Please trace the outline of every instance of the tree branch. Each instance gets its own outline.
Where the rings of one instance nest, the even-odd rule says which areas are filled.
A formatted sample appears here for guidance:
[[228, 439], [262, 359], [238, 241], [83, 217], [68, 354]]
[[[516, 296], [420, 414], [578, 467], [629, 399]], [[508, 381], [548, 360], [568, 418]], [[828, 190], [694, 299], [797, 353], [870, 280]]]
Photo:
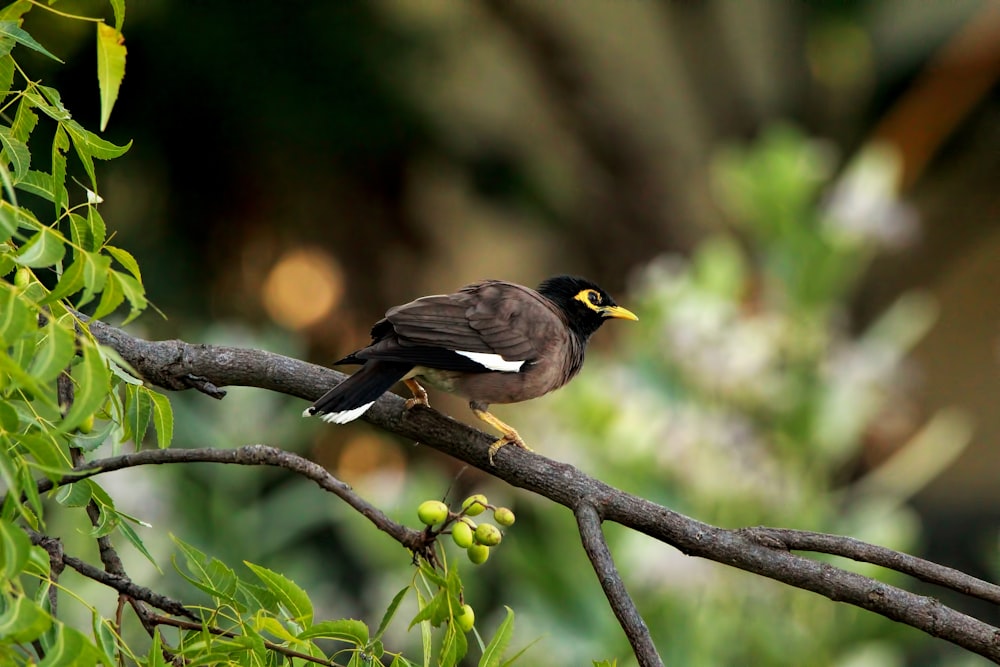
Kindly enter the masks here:
[[87, 462], [75, 468], [76, 472], [67, 475], [55, 482], [46, 478], [39, 481], [37, 487], [40, 493], [44, 493], [56, 487], [107, 472], [143, 465], [204, 462], [256, 466], [271, 466], [283, 468], [310, 479], [323, 489], [336, 495], [369, 520], [379, 529], [392, 537], [415, 554], [430, 558], [431, 545], [424, 531], [415, 530], [393, 521], [379, 509], [358, 495], [345, 483], [333, 476], [323, 467], [296, 454], [270, 446], [260, 444], [244, 446], [234, 449], [184, 449], [146, 450]]
[[197, 616], [180, 602], [133, 583], [127, 575], [108, 572], [79, 559], [65, 554], [60, 541], [27, 528], [30, 539], [34, 544], [42, 546], [49, 554], [51, 560], [57, 560], [61, 564], [69, 567], [86, 577], [98, 582], [134, 599], [143, 601], [170, 614], [197, 620]]
[[862, 562], [873, 564], [911, 576], [925, 582], [949, 588], [960, 593], [1000, 605], [1000, 586], [977, 578], [957, 570], [910, 555], [848, 537], [799, 530], [765, 527], [754, 527], [741, 530], [750, 538], [761, 543], [792, 551], [807, 551], [839, 556]]
[[608, 600], [631, 645], [641, 667], [663, 667], [663, 663], [652, 641], [648, 628], [627, 591], [614, 563], [607, 543], [601, 528], [601, 519], [595, 508], [587, 503], [581, 503], [574, 509], [583, 545]]
[[[781, 541], [755, 540], [750, 533], [711, 526], [605, 484], [571, 466], [519, 448], [504, 447], [495, 455], [496, 465], [489, 463], [487, 452], [494, 438], [423, 406], [405, 412], [403, 398], [387, 393], [362, 417], [368, 422], [408, 439], [430, 446], [514, 485], [541, 495], [574, 511], [583, 504], [590, 504], [602, 520], [609, 520], [651, 536], [687, 554], [712, 560], [869, 610], [941, 638], [1000, 663], [1000, 629], [945, 606], [937, 601], [839, 568], [790, 553]], [[153, 342], [138, 339], [96, 320], [89, 327], [96, 340], [114, 348], [144, 377], [161, 386], [174, 389], [192, 387], [191, 377], [217, 388], [229, 385], [253, 386], [313, 400], [345, 377], [339, 372], [260, 350], [187, 344], [180, 340]], [[978, 588], [971, 576], [964, 585], [971, 591]]]

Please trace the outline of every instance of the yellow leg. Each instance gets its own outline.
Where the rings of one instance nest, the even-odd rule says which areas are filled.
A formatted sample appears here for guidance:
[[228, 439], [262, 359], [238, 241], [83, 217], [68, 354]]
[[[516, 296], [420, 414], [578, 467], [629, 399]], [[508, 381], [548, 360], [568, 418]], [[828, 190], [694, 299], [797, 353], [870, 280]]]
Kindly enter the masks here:
[[476, 417], [483, 421], [502, 433], [502, 437], [495, 441], [489, 448], [488, 453], [490, 464], [494, 465], [494, 456], [504, 445], [511, 444], [520, 447], [528, 451], [532, 451], [524, 442], [515, 429], [487, 411], [484, 406], [480, 406], [469, 404]]
[[429, 407], [428, 395], [426, 391], [416, 380], [410, 378], [403, 381], [414, 396], [405, 402], [405, 409], [409, 410], [418, 405]]

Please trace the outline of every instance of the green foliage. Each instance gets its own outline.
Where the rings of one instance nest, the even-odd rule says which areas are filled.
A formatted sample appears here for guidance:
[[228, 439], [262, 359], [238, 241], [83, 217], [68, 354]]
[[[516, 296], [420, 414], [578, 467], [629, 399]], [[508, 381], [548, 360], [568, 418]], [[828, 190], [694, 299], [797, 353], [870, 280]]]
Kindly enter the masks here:
[[[175, 430], [171, 401], [142, 382], [115, 351], [101, 346], [88, 329], [89, 318], [115, 317], [126, 303], [125, 324], [148, 307], [139, 264], [127, 250], [113, 245], [101, 212], [96, 160], [115, 159], [130, 147], [112, 144], [75, 121], [56, 90], [30, 78], [15, 59], [24, 47], [58, 60], [21, 25], [24, 14], [49, 10], [44, 4], [17, 2], [0, 10], [0, 163], [4, 197], [0, 204], [0, 454], [3, 501], [0, 510], [0, 663], [15, 665], [167, 665], [176, 657], [191, 665], [230, 664], [274, 664], [302, 655], [337, 664], [418, 664], [384, 647], [384, 636], [405, 599], [413, 593], [419, 602], [412, 624], [420, 626], [426, 665], [455, 666], [467, 653], [473, 613], [462, 601], [462, 583], [455, 568], [437, 571], [424, 562], [414, 570], [413, 579], [390, 603], [373, 635], [365, 622], [355, 619], [319, 619], [308, 593], [284, 574], [245, 560], [241, 573], [177, 538], [174, 568], [189, 585], [186, 595], [205, 600], [196, 610], [201, 625], [163, 617], [159, 624], [176, 626], [166, 637], [154, 628], [147, 652], [134, 649], [112, 609], [99, 610], [82, 594], [72, 593], [92, 622], [85, 628], [69, 624], [53, 611], [49, 595], [63, 588], [51, 578], [48, 554], [29, 537], [26, 527], [45, 535], [50, 521], [69, 522], [86, 538], [120, 538], [156, 566], [153, 556], [134, 527], [145, 523], [118, 510], [113, 498], [94, 477], [58, 487], [43, 499], [36, 488], [40, 478], [59, 479], [95, 452], [119, 453], [128, 442], [140, 449], [153, 432], [159, 448], [170, 447]], [[123, 42], [124, 1], [111, 0], [115, 27], [96, 20], [102, 131], [107, 123], [124, 75], [126, 52]], [[497, 665], [512, 632], [511, 612], [486, 647], [480, 642], [484, 665]], [[32, 156], [40, 151], [49, 157], [49, 171], [33, 166]], [[48, 124], [51, 145], [39, 145], [35, 129]], [[73, 173], [81, 171], [89, 187], [79, 186]], [[63, 20], [94, 20], [58, 13]]]
[[[373, 635], [365, 622], [355, 619], [315, 620], [313, 605], [307, 593], [283, 575], [249, 562], [243, 563], [256, 579], [243, 577], [220, 561], [175, 538], [175, 542], [184, 559], [175, 565], [184, 578], [211, 598], [211, 605], [199, 608], [204, 622], [222, 630], [213, 636], [192, 629], [183, 635], [176, 653], [195, 664], [210, 664], [214, 661], [229, 660], [242, 664], [268, 664], [273, 653], [291, 655], [290, 651], [319, 658], [332, 658], [340, 664], [358, 665], [391, 659], [395, 665], [415, 665], [401, 654], [385, 648], [384, 637], [405, 599], [413, 593], [418, 601], [418, 610], [408, 627], [421, 625], [425, 663], [446, 667], [457, 665], [468, 652], [467, 631], [458, 619], [470, 611], [462, 601], [462, 584], [456, 570], [444, 563], [440, 569], [421, 560], [410, 584], [396, 593]], [[513, 613], [510, 609], [493, 637], [482, 649], [481, 665], [498, 666], [513, 632]], [[435, 643], [431, 628], [443, 628], [441, 639]]]

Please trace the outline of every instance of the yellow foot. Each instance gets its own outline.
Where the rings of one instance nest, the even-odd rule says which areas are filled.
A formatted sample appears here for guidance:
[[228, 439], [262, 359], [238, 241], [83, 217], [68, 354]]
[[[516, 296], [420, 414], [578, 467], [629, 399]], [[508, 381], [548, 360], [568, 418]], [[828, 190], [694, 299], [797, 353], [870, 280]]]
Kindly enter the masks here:
[[491, 465], [495, 465], [494, 460], [495, 454], [504, 446], [511, 444], [526, 450], [527, 451], [534, 451], [527, 446], [517, 432], [511, 429], [511, 431], [492, 443], [488, 451], [488, 458]]
[[419, 405], [430, 408], [427, 391], [415, 380], [411, 379], [405, 379], [404, 383], [409, 389], [414, 396], [405, 402], [405, 409], [410, 410]]

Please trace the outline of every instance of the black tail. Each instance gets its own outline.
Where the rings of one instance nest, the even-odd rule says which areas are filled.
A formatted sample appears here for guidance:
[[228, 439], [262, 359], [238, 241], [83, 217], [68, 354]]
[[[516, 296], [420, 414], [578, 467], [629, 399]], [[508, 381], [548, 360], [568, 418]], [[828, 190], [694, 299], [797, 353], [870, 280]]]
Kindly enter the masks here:
[[330, 390], [303, 412], [303, 416], [319, 415], [322, 420], [332, 423], [342, 424], [356, 419], [369, 409], [373, 403], [393, 385], [404, 377], [411, 370], [412, 365], [403, 363], [371, 360], [364, 363], [357, 372]]

